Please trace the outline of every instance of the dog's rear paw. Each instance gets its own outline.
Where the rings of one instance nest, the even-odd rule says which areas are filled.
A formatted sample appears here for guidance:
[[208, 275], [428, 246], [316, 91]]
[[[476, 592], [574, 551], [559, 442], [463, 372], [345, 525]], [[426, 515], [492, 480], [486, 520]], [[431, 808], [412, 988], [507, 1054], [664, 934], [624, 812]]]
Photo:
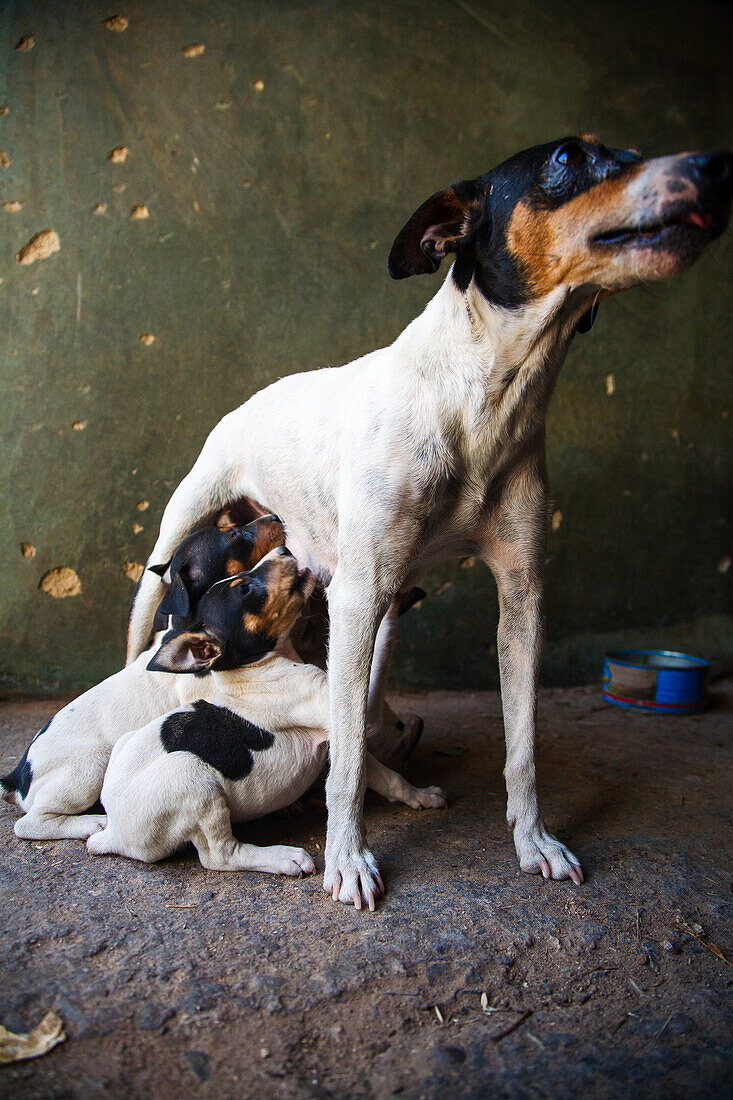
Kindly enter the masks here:
[[541, 874], [546, 879], [561, 880], [570, 878], [577, 886], [583, 883], [583, 875], [580, 862], [569, 849], [547, 831], [544, 826], [538, 825], [531, 832], [520, 835], [515, 831], [515, 845], [521, 868], [524, 873]]
[[362, 900], [367, 904], [370, 911], [374, 911], [377, 896], [384, 893], [384, 886], [372, 853], [365, 848], [359, 852], [331, 854], [327, 853], [323, 884], [324, 890], [332, 895], [332, 899], [347, 904], [353, 904], [358, 909], [362, 909]]
[[432, 786], [424, 788], [414, 788], [414, 799], [409, 802], [409, 806], [416, 809], [431, 808], [445, 808], [447, 804], [445, 792], [440, 788], [436, 786]]

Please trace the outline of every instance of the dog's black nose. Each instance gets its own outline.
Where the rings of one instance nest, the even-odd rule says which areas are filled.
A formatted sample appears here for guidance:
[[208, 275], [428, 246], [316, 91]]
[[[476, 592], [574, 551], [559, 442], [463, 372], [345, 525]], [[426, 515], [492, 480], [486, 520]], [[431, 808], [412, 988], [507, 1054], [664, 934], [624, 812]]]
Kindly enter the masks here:
[[693, 179], [700, 184], [717, 185], [728, 183], [733, 175], [733, 155], [723, 150], [692, 155], [688, 159]]

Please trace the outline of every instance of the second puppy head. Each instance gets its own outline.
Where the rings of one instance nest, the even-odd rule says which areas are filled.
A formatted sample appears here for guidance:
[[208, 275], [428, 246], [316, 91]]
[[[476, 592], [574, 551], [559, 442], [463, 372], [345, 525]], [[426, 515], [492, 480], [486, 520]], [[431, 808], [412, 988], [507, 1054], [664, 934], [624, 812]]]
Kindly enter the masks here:
[[150, 671], [198, 674], [236, 669], [259, 660], [274, 649], [279, 639], [287, 636], [313, 590], [314, 578], [307, 570], [299, 571], [296, 559], [283, 545], [268, 552], [255, 568], [215, 583], [200, 600], [194, 622], [186, 628], [171, 631], [147, 666]]
[[173, 627], [180, 627], [192, 621], [201, 598], [212, 585], [224, 578], [250, 570], [269, 552], [285, 543], [285, 531], [279, 518], [274, 515], [265, 515], [244, 526], [205, 527], [185, 538], [176, 549], [169, 563], [148, 567], [163, 578], [167, 572], [171, 582], [158, 610], [163, 616], [173, 616]]

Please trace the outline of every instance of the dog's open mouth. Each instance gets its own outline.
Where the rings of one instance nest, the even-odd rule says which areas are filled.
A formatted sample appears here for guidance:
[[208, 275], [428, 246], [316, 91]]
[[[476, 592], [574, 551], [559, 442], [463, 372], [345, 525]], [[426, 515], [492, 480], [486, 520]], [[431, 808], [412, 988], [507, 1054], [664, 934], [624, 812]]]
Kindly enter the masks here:
[[592, 244], [603, 246], [620, 246], [631, 243], [646, 246], [662, 243], [678, 233], [692, 227], [697, 230], [708, 231], [716, 229], [716, 222], [712, 214], [695, 210], [688, 210], [682, 213], [652, 222], [642, 223], [636, 226], [623, 227], [595, 234], [591, 239]]

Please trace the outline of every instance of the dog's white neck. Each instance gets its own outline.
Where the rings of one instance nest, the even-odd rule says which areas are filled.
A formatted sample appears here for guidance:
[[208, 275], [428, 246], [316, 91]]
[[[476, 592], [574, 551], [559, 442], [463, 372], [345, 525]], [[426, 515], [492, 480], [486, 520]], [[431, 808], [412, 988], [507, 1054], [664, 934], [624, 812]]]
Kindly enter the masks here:
[[561, 288], [532, 303], [513, 309], [496, 306], [486, 300], [472, 280], [465, 294], [458, 289], [449, 272], [437, 294], [432, 298], [423, 311], [398, 337], [395, 345], [409, 351], [409, 356], [418, 372], [426, 377], [442, 378], [446, 373], [459, 372], [473, 376], [480, 383], [493, 389], [499, 379], [515, 369], [530, 371], [550, 364], [555, 367], [560, 365], [567, 351], [575, 323], [583, 310], [582, 304], [574, 301], [565, 288]]

